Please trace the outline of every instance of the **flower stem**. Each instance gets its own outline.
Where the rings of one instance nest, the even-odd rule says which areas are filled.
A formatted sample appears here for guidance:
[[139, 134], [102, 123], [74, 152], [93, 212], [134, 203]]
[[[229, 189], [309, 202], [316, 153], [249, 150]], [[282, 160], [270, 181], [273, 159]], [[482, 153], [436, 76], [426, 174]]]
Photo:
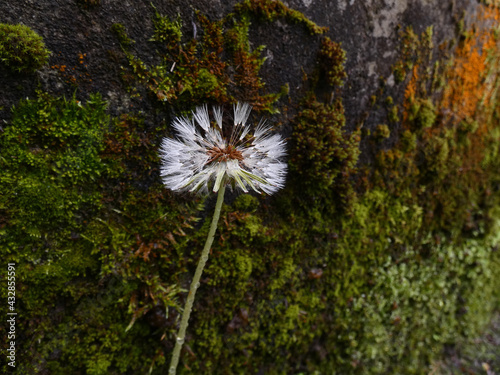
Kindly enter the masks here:
[[169, 371], [169, 375], [175, 375], [182, 346], [184, 342], [185, 335], [195, 296], [197, 290], [200, 285], [199, 281], [204, 268], [207, 261], [210, 249], [213, 242], [218, 222], [223, 201], [224, 200], [225, 184], [222, 184], [219, 190], [214, 213], [209, 231], [208, 236], [192, 281], [183, 313], [171, 361]]

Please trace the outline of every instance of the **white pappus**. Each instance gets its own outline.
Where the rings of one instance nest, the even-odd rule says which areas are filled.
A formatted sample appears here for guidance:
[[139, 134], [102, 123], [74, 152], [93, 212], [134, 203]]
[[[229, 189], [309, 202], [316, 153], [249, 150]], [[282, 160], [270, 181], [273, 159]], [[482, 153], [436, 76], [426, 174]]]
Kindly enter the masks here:
[[251, 106], [245, 103], [237, 103], [234, 107], [234, 120], [230, 134], [223, 134], [223, 113], [220, 107], [213, 107], [213, 115], [215, 122], [215, 127], [211, 124], [207, 106], [196, 107], [192, 119], [185, 117], [177, 117], [173, 122], [173, 126], [177, 133], [177, 139], [164, 138], [160, 147], [161, 167], [161, 177], [167, 188], [177, 192], [197, 192], [208, 193], [210, 188], [216, 193], [222, 184], [229, 184], [246, 192], [250, 189], [260, 193], [273, 194], [284, 186], [287, 164], [281, 160], [286, 153], [284, 139], [278, 134], [270, 134], [270, 128], [261, 120], [251, 135], [251, 126], [247, 124], [251, 110]]

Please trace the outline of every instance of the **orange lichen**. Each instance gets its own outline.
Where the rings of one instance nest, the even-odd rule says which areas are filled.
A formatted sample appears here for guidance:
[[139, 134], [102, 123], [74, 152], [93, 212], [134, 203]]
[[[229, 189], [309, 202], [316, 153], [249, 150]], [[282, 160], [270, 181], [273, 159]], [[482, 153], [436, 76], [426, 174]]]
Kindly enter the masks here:
[[454, 63], [445, 73], [448, 84], [444, 91], [439, 110], [443, 114], [448, 126], [456, 126], [460, 129], [473, 128], [473, 131], [468, 131], [467, 142], [462, 151], [462, 159], [461, 172], [468, 174], [478, 182], [485, 178], [483, 169], [479, 168], [485, 157], [485, 146], [492, 138], [496, 122], [492, 120], [497, 107], [495, 103], [498, 99], [499, 69], [500, 46], [497, 33], [493, 24], [500, 19], [500, 10], [495, 7], [482, 6], [473, 29], [469, 31], [466, 38], [457, 48]]
[[489, 7], [482, 7], [478, 15], [478, 27], [472, 31], [456, 50], [454, 64], [446, 73], [448, 84], [443, 94], [441, 106], [445, 113], [449, 115], [454, 124], [474, 116], [479, 107], [487, 107], [492, 108], [492, 86], [488, 78], [490, 65], [489, 60], [490, 54], [499, 51], [497, 38], [494, 29], [490, 27], [490, 20], [498, 20], [500, 16], [499, 8]]
[[419, 77], [418, 71], [419, 69], [419, 65], [415, 64], [412, 70], [412, 75], [409, 83], [405, 90], [404, 99], [403, 124], [408, 118], [408, 111], [411, 104], [415, 99], [415, 97], [417, 90], [417, 84]]
[[[405, 82], [405, 86], [401, 130], [398, 144], [394, 150], [381, 150], [377, 156], [377, 170], [373, 172], [373, 180], [396, 195], [408, 189], [417, 197], [425, 215], [422, 221], [427, 228], [438, 228], [470, 230], [470, 214], [475, 208], [488, 202], [491, 189], [491, 178], [497, 158], [500, 139], [498, 124], [500, 93], [500, 39], [498, 35], [498, 21], [500, 17], [500, 8], [479, 5], [477, 13], [471, 25], [460, 34], [461, 38], [454, 50], [451, 60], [439, 58], [432, 60], [432, 32], [427, 32], [418, 37], [408, 28], [403, 35], [402, 60], [395, 66], [393, 74], [400, 76], [399, 82]], [[447, 51], [441, 45], [441, 57]]]
[[411, 101], [415, 99], [416, 90], [417, 86], [417, 82], [419, 77], [418, 73], [419, 65], [414, 65], [413, 69], [412, 70], [412, 76], [408, 85], [405, 91], [405, 99], [406, 101], [411, 100]]
[[55, 69], [60, 71], [61, 72], [65, 72], [66, 66], [67, 65], [54, 65], [50, 67], [53, 69]]
[[[78, 65], [74, 64], [70, 66], [59, 64], [52, 65], [51, 69], [58, 71], [60, 75], [64, 78], [65, 82], [76, 86], [83, 83], [88, 83], [92, 82], [90, 75], [87, 70], [87, 64], [84, 65], [84, 58], [88, 55], [85, 53], [78, 53]], [[61, 55], [60, 51], [59, 53], [60, 57]]]

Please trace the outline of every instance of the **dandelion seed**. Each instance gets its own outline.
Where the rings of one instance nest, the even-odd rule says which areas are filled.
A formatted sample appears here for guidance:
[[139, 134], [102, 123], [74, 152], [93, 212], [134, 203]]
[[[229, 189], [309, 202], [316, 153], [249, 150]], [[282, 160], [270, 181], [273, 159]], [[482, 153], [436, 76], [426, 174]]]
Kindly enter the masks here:
[[234, 107], [233, 125], [230, 134], [223, 134], [223, 113], [220, 107], [213, 108], [214, 125], [211, 124], [207, 106], [198, 107], [193, 113], [193, 118], [179, 117], [174, 120], [173, 126], [177, 133], [177, 139], [165, 138], [161, 144], [160, 155], [162, 160], [161, 173], [164, 184], [170, 189], [177, 192], [185, 191], [206, 193], [210, 190], [217, 192], [223, 183], [247, 192], [251, 189], [260, 193], [272, 194], [284, 186], [287, 165], [281, 160], [285, 153], [285, 142], [279, 134], [270, 134], [270, 127], [261, 121], [251, 136], [251, 126], [247, 123], [252, 108], [246, 103], [237, 103]]

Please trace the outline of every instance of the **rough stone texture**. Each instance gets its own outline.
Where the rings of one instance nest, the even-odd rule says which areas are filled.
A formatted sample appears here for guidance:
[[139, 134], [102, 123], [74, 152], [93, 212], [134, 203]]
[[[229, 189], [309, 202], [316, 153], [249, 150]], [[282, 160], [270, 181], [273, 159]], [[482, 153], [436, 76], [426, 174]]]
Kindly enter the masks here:
[[[52, 53], [50, 65], [32, 77], [16, 76], [0, 67], [0, 86], [8, 88], [0, 93], [0, 106], [7, 108], [21, 98], [32, 95], [38, 80], [43, 88], [57, 94], [71, 94], [74, 88], [63, 83], [63, 76], [49, 66], [66, 64], [66, 72], [75, 76], [78, 85], [77, 98], [86, 98], [90, 92], [101, 92], [110, 103], [110, 110], [117, 113], [128, 111], [130, 101], [120, 79], [120, 61], [116, 61], [116, 51], [119, 47], [116, 38], [109, 30], [113, 23], [122, 23], [126, 28], [129, 36], [136, 42], [132, 49], [147, 64], [155, 59], [154, 47], [148, 41], [153, 29], [151, 20], [154, 12], [150, 1], [102, 1], [102, 5], [87, 9], [72, 0], [18, 1], [7, 0], [0, 4], [1, 22], [27, 24], [43, 37]], [[463, 11], [471, 15], [477, 2], [464, 0], [434, 1], [405, 0], [375, 1], [344, 0], [340, 1], [316, 0], [295, 0], [285, 2], [289, 7], [299, 10], [318, 25], [329, 27], [328, 36], [333, 40], [340, 42], [347, 53], [346, 69], [348, 78], [342, 93], [348, 126], [351, 130], [365, 119], [370, 96], [377, 90], [380, 77], [386, 77], [389, 87], [393, 81], [391, 77], [391, 67], [398, 55], [398, 31], [411, 25], [417, 34], [432, 24], [438, 44], [454, 37], [457, 22]], [[255, 46], [263, 44], [267, 47], [262, 54], [268, 58], [261, 73], [271, 90], [277, 90], [285, 83], [289, 83], [291, 97], [299, 96], [302, 83], [301, 68], [307, 73], [313, 70], [317, 45], [312, 46], [305, 30], [278, 21], [277, 25], [261, 24], [253, 25], [252, 39]], [[194, 34], [194, 9], [201, 10], [213, 19], [218, 19], [232, 10], [237, 1], [159, 1], [154, 4], [160, 13], [174, 17], [179, 13], [184, 21], [183, 31], [189, 36]], [[371, 128], [376, 125], [380, 114], [371, 112], [365, 127]], [[0, 112], [0, 118], [9, 118], [8, 110]], [[84, 63], [80, 65], [78, 54], [85, 54]], [[393, 96], [397, 98], [403, 93], [395, 92]], [[147, 104], [142, 104], [147, 112]]]

